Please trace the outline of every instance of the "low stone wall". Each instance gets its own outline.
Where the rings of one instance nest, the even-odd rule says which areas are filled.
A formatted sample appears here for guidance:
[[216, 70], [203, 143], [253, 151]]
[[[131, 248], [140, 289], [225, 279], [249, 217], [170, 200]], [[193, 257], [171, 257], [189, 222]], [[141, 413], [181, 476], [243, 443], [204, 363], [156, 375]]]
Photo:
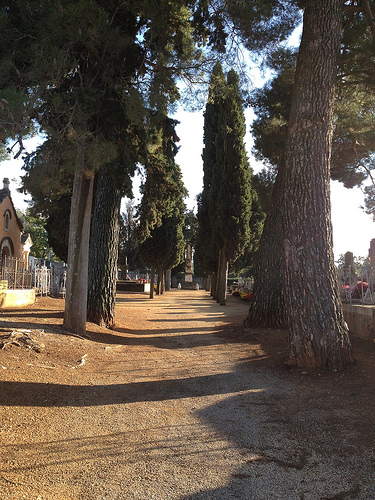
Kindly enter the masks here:
[[10, 308], [17, 307], [21, 307], [27, 305], [31, 305], [35, 303], [35, 289], [14, 289], [6, 290], [2, 289], [0, 292], [0, 309]]
[[347, 304], [343, 304], [344, 316], [349, 328], [349, 332], [350, 332], [364, 339], [368, 340], [375, 339], [375, 306], [371, 305]]

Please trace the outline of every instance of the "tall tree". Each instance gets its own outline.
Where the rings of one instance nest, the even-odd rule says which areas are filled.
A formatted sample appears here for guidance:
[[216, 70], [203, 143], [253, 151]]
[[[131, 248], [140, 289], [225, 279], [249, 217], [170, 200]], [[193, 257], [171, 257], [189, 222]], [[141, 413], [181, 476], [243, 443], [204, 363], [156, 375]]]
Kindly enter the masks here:
[[87, 309], [87, 320], [109, 328], [115, 327], [115, 301], [119, 231], [119, 213], [122, 194], [122, 187], [121, 176], [117, 170], [122, 166], [101, 167], [98, 173], [89, 249], [89, 263]]
[[249, 166], [244, 143], [245, 127], [245, 121], [242, 104], [239, 92], [239, 84], [238, 75], [232, 70], [228, 73], [225, 93], [219, 109], [218, 132], [215, 140], [216, 158], [214, 169], [211, 195], [214, 199], [212, 206], [216, 204], [215, 214], [211, 212], [211, 222], [213, 229], [213, 238], [217, 246], [219, 254], [217, 285], [217, 301], [224, 306], [226, 302], [226, 287], [229, 262], [235, 261], [244, 251], [250, 240], [251, 194], [251, 172]]
[[[277, 51], [269, 62], [272, 68], [278, 73], [271, 83], [255, 93], [252, 103], [258, 116], [253, 125], [252, 130], [255, 137], [255, 151], [257, 158], [265, 162], [271, 169], [279, 171], [266, 224], [262, 236], [262, 242], [258, 260], [254, 290], [254, 297], [246, 324], [251, 326], [278, 327], [287, 325], [287, 318], [285, 314], [282, 267], [283, 260], [280, 251], [282, 236], [282, 214], [280, 210], [281, 180], [287, 137], [287, 125], [289, 116], [295, 69], [295, 55], [289, 51]], [[363, 66], [360, 79], [357, 74], [357, 51], [350, 49], [359, 44], [360, 39], [368, 40], [366, 33], [366, 18], [363, 14], [363, 6], [357, 5], [355, 12], [360, 18], [357, 28], [353, 31], [353, 13], [348, 6], [344, 6], [344, 27], [338, 84], [335, 101], [333, 144], [330, 168], [332, 178], [340, 180], [347, 187], [361, 184], [366, 177], [370, 176], [373, 165], [374, 137], [372, 129], [373, 117], [373, 98], [368, 85], [364, 84]]]
[[[201, 204], [198, 214], [198, 218], [204, 225], [205, 236], [201, 231], [199, 240], [202, 250], [206, 248], [205, 255], [209, 256], [213, 249], [216, 253], [217, 265], [217, 293], [214, 297], [224, 306], [226, 302], [226, 286], [229, 261], [234, 261], [242, 254], [250, 238], [249, 226], [251, 211], [250, 169], [247, 160], [243, 138], [245, 133], [245, 122], [239, 90], [238, 75], [231, 69], [226, 80], [219, 62], [214, 68], [211, 79], [210, 92], [206, 107], [205, 118], [203, 159], [204, 177], [204, 187], [201, 197]], [[211, 241], [205, 244], [204, 240], [211, 234]]]
[[283, 214], [281, 208], [281, 200], [283, 185], [282, 178], [285, 168], [285, 157], [287, 134], [287, 126], [290, 109], [295, 70], [295, 56], [289, 51], [278, 51], [269, 62], [270, 66], [278, 72], [275, 78], [261, 90], [254, 93], [252, 104], [258, 116], [252, 126], [255, 155], [258, 159], [264, 161], [270, 170], [277, 173], [268, 205], [267, 216], [265, 221], [258, 251], [256, 256], [253, 295], [248, 317], [245, 322], [245, 327], [282, 328], [287, 326], [287, 318], [284, 299], [283, 255], [281, 250], [283, 243]]
[[297, 61], [294, 89], [289, 121], [285, 171], [282, 180], [282, 210], [285, 215], [283, 221], [283, 241], [285, 292], [285, 301], [290, 331], [291, 363], [301, 367], [324, 367], [332, 371], [342, 369], [344, 363], [352, 359], [350, 342], [339, 300], [333, 257], [329, 182], [330, 178], [330, 162], [333, 119], [333, 106], [338, 57], [340, 45], [343, 2], [339, 0], [319, 0], [313, 3], [304, 1], [304, 19], [302, 39]]
[[204, 113], [204, 137], [203, 135], [204, 146], [202, 154], [203, 166], [203, 190], [198, 199], [198, 210], [197, 214], [198, 222], [197, 240], [195, 258], [198, 266], [205, 275], [211, 275], [211, 293], [216, 300], [216, 276], [218, 264], [218, 255], [215, 243], [213, 239], [213, 230], [211, 220], [211, 216], [215, 214], [216, 208], [216, 201], [215, 197], [211, 195], [212, 190], [213, 174], [216, 161], [216, 137], [218, 133], [219, 123], [219, 99], [223, 97], [225, 86], [225, 78], [221, 64], [217, 63], [214, 67], [211, 76], [208, 97]]
[[139, 217], [138, 238], [141, 244], [139, 249], [141, 257], [145, 264], [151, 268], [151, 277], [150, 298], [153, 298], [154, 288], [154, 276], [157, 269], [159, 280], [163, 276], [165, 271], [179, 264], [183, 257], [184, 245], [184, 239], [183, 230], [185, 218], [185, 206], [183, 200], [187, 193], [182, 181], [182, 176], [179, 166], [174, 162], [178, 149], [176, 144], [179, 140], [175, 132], [176, 121], [165, 117], [154, 131], [153, 142], [149, 147], [149, 154], [146, 180], [142, 188], [143, 196], [139, 210]]
[[7, 24], [8, 41], [12, 49], [7, 51], [9, 68], [15, 68], [14, 73], [23, 76], [17, 79], [23, 90], [30, 90], [38, 110], [35, 114], [49, 134], [61, 139], [70, 151], [75, 179], [73, 193], [74, 212], [70, 219], [70, 239], [68, 288], [64, 323], [67, 327], [82, 333], [84, 329], [87, 271], [87, 249], [81, 248], [89, 243], [86, 237], [82, 242], [80, 237], [89, 233], [94, 174], [99, 168], [122, 160], [118, 145], [123, 136], [127, 134], [127, 128], [112, 126], [122, 114], [130, 122], [145, 123], [146, 109], [162, 109], [179, 97], [174, 80], [193, 66], [189, 63], [200, 58], [200, 52], [194, 49], [191, 14], [186, 1], [170, 2], [166, 0], [135, 3], [129, 0], [120, 4], [116, 1], [105, 2], [90, 0], [68, 1], [63, 5], [57, 0], [45, 3], [17, 1], [4, 3], [3, 18]]

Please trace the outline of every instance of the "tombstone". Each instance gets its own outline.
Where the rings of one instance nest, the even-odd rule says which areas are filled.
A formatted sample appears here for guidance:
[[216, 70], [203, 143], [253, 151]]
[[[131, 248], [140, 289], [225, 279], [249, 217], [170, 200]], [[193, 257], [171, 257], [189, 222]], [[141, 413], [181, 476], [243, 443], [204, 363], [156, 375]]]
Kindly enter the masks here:
[[345, 270], [349, 270], [350, 266], [352, 268], [354, 260], [353, 259], [353, 253], [348, 251], [348, 252], [345, 253], [344, 257], [345, 259], [344, 264], [344, 268]]

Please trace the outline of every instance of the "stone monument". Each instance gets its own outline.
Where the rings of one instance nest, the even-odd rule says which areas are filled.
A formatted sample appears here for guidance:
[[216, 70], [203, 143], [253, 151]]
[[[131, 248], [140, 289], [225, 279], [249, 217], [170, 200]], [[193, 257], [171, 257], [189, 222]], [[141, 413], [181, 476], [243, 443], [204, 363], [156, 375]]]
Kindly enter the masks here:
[[184, 282], [182, 288], [185, 289], [195, 289], [193, 282], [192, 260], [191, 243], [187, 242], [186, 250], [185, 267]]
[[349, 268], [353, 268], [354, 259], [353, 254], [353, 253], [348, 251], [348, 252], [345, 253], [344, 258], [344, 269], [349, 272]]

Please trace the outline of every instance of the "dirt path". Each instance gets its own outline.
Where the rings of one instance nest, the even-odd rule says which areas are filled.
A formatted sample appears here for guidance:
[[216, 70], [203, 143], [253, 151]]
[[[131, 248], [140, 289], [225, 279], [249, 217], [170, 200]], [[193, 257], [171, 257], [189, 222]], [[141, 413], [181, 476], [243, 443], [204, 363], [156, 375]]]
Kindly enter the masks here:
[[30, 347], [7, 345], [0, 353], [0, 444], [0, 499], [59, 500], [269, 499], [375, 499], [374, 400], [374, 346], [355, 340], [360, 363], [343, 374], [321, 375], [287, 371], [283, 366], [287, 353], [285, 332], [254, 332], [250, 340], [243, 337], [240, 327], [249, 307], [237, 298], [229, 297], [227, 308], [213, 302], [204, 291], [175, 291], [151, 301], [143, 294], [119, 294], [117, 300], [117, 327], [112, 333], [89, 323], [86, 340], [68, 335], [62, 329], [63, 300], [42, 298], [31, 309], [2, 312], [0, 327], [15, 329], [29, 328]]

